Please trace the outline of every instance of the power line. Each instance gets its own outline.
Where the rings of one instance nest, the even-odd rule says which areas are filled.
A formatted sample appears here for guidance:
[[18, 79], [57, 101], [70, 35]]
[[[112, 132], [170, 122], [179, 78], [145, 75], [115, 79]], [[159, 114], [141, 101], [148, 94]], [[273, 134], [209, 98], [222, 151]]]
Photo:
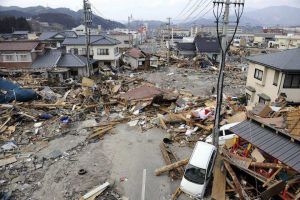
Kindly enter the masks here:
[[185, 7], [184, 7], [181, 11], [174, 19], [178, 19], [178, 17], [182, 15], [185, 10], [189, 7], [193, 0], [189, 0]]
[[199, 6], [197, 5], [200, 5], [203, 0], [199, 0], [201, 1], [199, 2], [196, 1], [183, 15], [183, 18], [186, 14], [190, 13], [190, 11], [194, 8]]
[[200, 0], [200, 1], [197, 5], [188, 15], [184, 20], [185, 21], [186, 21], [196, 12], [198, 8], [200, 8], [202, 3], [206, 3], [202, 1], [204, 0]]
[[213, 7], [209, 9], [202, 15], [200, 17], [199, 15], [195, 16], [192, 20], [191, 19], [189, 24], [188, 22], [188, 25], [192, 24], [196, 21], [202, 18], [206, 15], [211, 11], [213, 10]]
[[[214, 1], [212, 0], [210, 1], [209, 1], [204, 5], [203, 9], [200, 10], [200, 13], [199, 11], [197, 15], [193, 17], [191, 21], [192, 21], [199, 18], [197, 17], [200, 16], [200, 15], [205, 9], [209, 7], [209, 5]], [[185, 19], [185, 21], [189, 21], [188, 20], [190, 16], [189, 17]], [[191, 16], [193, 14], [192, 12]]]
[[202, 10], [201, 9], [199, 13], [197, 13], [197, 15], [192, 18], [191, 21], [194, 21], [199, 19], [203, 17], [209, 12], [213, 10], [213, 6], [202, 15], [199, 14], [202, 14], [203, 11], [210, 6], [213, 1], [213, 0], [209, 2], [208, 1], [208, 5], [207, 3], [206, 5]]

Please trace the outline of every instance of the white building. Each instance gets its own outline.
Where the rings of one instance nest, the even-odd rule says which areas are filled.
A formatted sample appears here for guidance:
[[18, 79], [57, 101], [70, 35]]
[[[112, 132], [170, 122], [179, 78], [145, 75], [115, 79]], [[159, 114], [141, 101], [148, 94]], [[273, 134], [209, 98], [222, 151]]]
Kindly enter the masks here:
[[[99, 65], [102, 66], [106, 65], [107, 66], [118, 66], [118, 62], [120, 55], [119, 51], [119, 47], [120, 41], [117, 40], [107, 36], [108, 35], [92, 35], [90, 38], [90, 55], [93, 59], [97, 60]], [[68, 53], [72, 53], [80, 55], [86, 55], [86, 41], [85, 36], [79, 36], [76, 38], [66, 38], [62, 44], [66, 48], [66, 52]]]
[[300, 48], [300, 35], [297, 35], [290, 34], [286, 35], [276, 35], [275, 37], [275, 41], [278, 45], [279, 49], [287, 49]]
[[[77, 35], [85, 35], [85, 26], [81, 24], [82, 25], [80, 25], [76, 27], [72, 28], [72, 31], [76, 32]], [[89, 31], [91, 35], [100, 34], [101, 32], [101, 27], [99, 24], [98, 28], [88, 28]]]
[[246, 87], [246, 94], [248, 102], [248, 105], [253, 106], [258, 103], [262, 103], [269, 104], [270, 102], [274, 102], [277, 97], [281, 94], [285, 94], [288, 102], [300, 102], [300, 48], [289, 50], [274, 53], [252, 56], [247, 58], [250, 62], [249, 66]]

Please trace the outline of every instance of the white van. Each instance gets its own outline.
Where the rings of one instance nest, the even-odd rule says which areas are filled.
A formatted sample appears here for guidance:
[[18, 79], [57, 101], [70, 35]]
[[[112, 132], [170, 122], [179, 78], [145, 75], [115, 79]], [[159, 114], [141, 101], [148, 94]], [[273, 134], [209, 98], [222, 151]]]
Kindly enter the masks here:
[[[219, 141], [219, 145], [221, 145], [221, 146], [225, 144], [226, 140], [228, 140], [234, 138], [236, 135], [229, 130], [231, 128], [234, 126], [235, 126], [241, 122], [237, 122], [235, 123], [227, 124], [222, 126], [221, 128], [220, 126]], [[205, 138], [205, 142], [212, 144], [212, 134], [210, 135]]]
[[211, 177], [215, 160], [217, 153], [216, 147], [210, 144], [203, 142], [198, 141], [194, 149], [191, 157], [187, 166], [186, 167], [185, 172], [180, 185], [180, 189], [185, 193], [197, 199], [202, 199], [204, 195], [207, 186]]

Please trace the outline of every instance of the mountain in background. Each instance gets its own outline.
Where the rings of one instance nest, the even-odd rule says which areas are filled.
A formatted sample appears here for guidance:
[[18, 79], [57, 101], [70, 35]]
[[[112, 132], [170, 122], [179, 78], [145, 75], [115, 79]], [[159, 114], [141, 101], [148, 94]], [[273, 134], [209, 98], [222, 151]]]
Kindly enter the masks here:
[[[257, 9], [255, 10], [251, 9], [248, 11], [246, 10], [242, 16], [240, 23], [241, 26], [249, 25], [250, 26], [273, 26], [277, 25], [286, 26], [293, 26], [300, 25], [300, 8], [291, 7], [287, 6], [274, 6], [272, 7], [268, 7], [261, 9]], [[206, 25], [204, 26], [210, 25], [214, 25], [215, 23], [214, 24], [215, 19], [212, 17], [208, 17], [210, 18], [201, 18], [194, 21], [187, 22], [183, 23], [178, 22], [178, 25], [180, 25], [187, 28], [192, 26], [195, 25]], [[236, 21], [236, 17], [234, 15], [230, 15], [230, 21]]]
[[274, 6], [272, 7], [267, 7], [262, 9], [251, 11], [244, 13], [244, 16], [259, 22], [260, 24], [258, 25], [266, 25], [264, 26], [271, 25], [285, 25], [287, 26], [300, 25], [300, 8], [285, 6]]
[[[167, 23], [168, 22], [165, 22], [157, 20], [135, 20], [131, 22], [130, 27], [132, 29], [137, 29], [141, 27], [142, 25], [147, 24], [149, 29], [154, 29], [158, 28], [163, 25]], [[125, 26], [128, 26], [128, 23], [123, 23], [127, 25]]]
[[[0, 16], [10, 16], [31, 18], [39, 21], [44, 22], [60, 24], [65, 28], [69, 29], [79, 25], [82, 23], [83, 10], [75, 11], [68, 8], [52, 8], [40, 6], [31, 7], [23, 8], [15, 6], [6, 7], [0, 6]], [[124, 28], [125, 26], [124, 24], [114, 21], [109, 20], [93, 14], [93, 25], [96, 26], [101, 25], [102, 28], [106, 30], [109, 29], [120, 28]]]

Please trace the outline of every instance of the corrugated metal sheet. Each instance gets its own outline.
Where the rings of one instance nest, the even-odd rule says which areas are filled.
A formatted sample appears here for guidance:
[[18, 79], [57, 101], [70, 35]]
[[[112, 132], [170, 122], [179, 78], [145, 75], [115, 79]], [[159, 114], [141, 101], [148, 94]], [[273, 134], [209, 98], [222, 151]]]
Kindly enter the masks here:
[[237, 135], [251, 143], [271, 156], [277, 159], [299, 172], [300, 172], [300, 145], [297, 143], [295, 143], [281, 135], [275, 133], [275, 131], [270, 129], [261, 127], [258, 123], [251, 121], [246, 120], [230, 129], [232, 131]]

